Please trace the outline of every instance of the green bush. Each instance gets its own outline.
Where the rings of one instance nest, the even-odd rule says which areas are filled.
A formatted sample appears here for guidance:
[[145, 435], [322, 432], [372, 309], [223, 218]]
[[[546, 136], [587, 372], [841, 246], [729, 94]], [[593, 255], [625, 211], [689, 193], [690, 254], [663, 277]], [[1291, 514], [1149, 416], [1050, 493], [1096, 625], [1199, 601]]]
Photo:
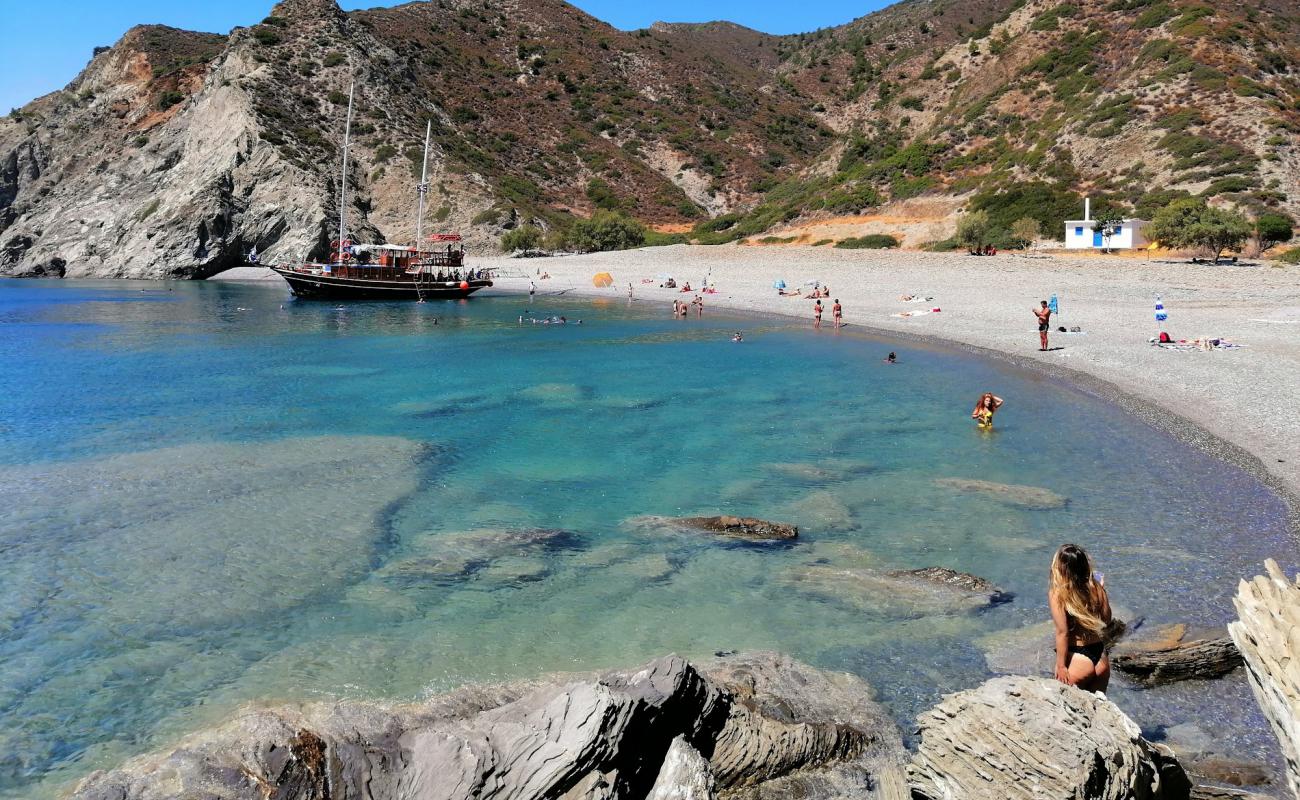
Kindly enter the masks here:
[[919, 111], [923, 110], [924, 106], [923, 100], [919, 97], [913, 96], [902, 97], [899, 104], [902, 108]]
[[580, 252], [598, 252], [624, 250], [643, 246], [646, 239], [646, 228], [640, 223], [609, 211], [601, 211], [588, 220], [577, 220], [568, 232], [568, 237], [572, 247]]
[[816, 247], [824, 246], [832, 243], [835, 241], [832, 239], [821, 239], [811, 244], [811, 246]]
[[1164, 3], [1159, 3], [1146, 9], [1135, 20], [1136, 27], [1143, 29], [1155, 28], [1177, 16], [1179, 12]]
[[258, 43], [265, 46], [272, 46], [277, 45], [282, 42], [282, 37], [280, 33], [274, 29], [261, 27], [253, 29], [253, 36]]
[[499, 220], [502, 213], [500, 209], [494, 208], [489, 208], [476, 215], [471, 221], [471, 225], [477, 226], [491, 224], [496, 224]]
[[535, 225], [527, 224], [503, 234], [500, 245], [501, 252], [510, 253], [521, 251], [527, 253], [535, 250], [541, 245], [543, 238], [543, 231]]
[[332, 52], [327, 54], [323, 60], [323, 66], [327, 68], [337, 66], [343, 63], [347, 59], [342, 53], [336, 52]]
[[891, 235], [879, 234], [872, 234], [863, 237], [847, 238], [839, 241], [833, 246], [837, 249], [890, 249], [899, 247], [901, 243], [897, 238]]
[[390, 144], [385, 143], [376, 148], [374, 156], [375, 162], [379, 164], [385, 163], [395, 156], [397, 152], [396, 147]]
[[1016, 221], [1026, 217], [1032, 218], [1038, 221], [1042, 230], [1058, 240], [1064, 239], [1063, 221], [1074, 217], [1081, 213], [1083, 203], [1080, 195], [1068, 189], [1039, 182], [1012, 185], [1001, 190], [987, 190], [976, 195], [970, 202], [971, 210], [988, 212], [990, 227], [1003, 229], [1007, 234]]
[[1289, 216], [1276, 212], [1266, 212], [1261, 214], [1256, 218], [1254, 226], [1254, 234], [1261, 252], [1265, 251], [1278, 244], [1291, 241], [1294, 234], [1294, 220]]
[[618, 210], [622, 204], [620, 199], [607, 182], [599, 178], [592, 178], [588, 183], [586, 189], [586, 197], [598, 208], [606, 210]]
[[1288, 264], [1296, 265], [1300, 264], [1300, 247], [1293, 248], [1277, 256], [1275, 260]]
[[159, 97], [158, 106], [159, 110], [166, 110], [183, 101], [186, 96], [181, 92], [174, 90], [168, 90]]
[[1202, 198], [1176, 200], [1156, 214], [1145, 230], [1147, 236], [1165, 246], [1183, 249], [1200, 248], [1216, 259], [1226, 250], [1238, 248], [1252, 233], [1251, 225], [1241, 214], [1208, 206]]

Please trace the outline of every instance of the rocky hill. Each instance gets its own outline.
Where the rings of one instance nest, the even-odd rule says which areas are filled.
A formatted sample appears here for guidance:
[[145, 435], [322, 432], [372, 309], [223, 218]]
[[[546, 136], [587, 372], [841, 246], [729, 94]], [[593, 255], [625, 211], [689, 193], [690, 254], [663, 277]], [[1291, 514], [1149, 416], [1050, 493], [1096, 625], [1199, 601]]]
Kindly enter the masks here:
[[524, 218], [555, 229], [603, 208], [708, 242], [729, 240], [922, 196], [991, 207], [1007, 216], [1028, 207], [1048, 222], [1074, 212], [1080, 192], [1143, 212], [1183, 191], [1241, 205], [1300, 210], [1300, 12], [1287, 0], [1248, 4], [1194, 0], [908, 0], [839, 28], [777, 38], [723, 22], [619, 31], [558, 0], [435, 0], [344, 14], [332, 0], [283, 0], [260, 24], [221, 36], [150, 26], [135, 28], [112, 48], [101, 48], [71, 85], [0, 118], [0, 274], [203, 277], [239, 263], [254, 245], [271, 261], [323, 255], [337, 223], [342, 131], [350, 79], [357, 87], [347, 211], [353, 235], [396, 242], [411, 238], [424, 125], [433, 121], [427, 229], [458, 229], [483, 249]]

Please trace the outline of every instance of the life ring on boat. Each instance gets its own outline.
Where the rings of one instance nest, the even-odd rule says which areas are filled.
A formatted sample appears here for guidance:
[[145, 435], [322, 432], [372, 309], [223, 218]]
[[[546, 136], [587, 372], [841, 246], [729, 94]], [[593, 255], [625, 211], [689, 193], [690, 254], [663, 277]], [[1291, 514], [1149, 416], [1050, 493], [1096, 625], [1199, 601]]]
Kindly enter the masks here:
[[470, 287], [467, 281], [462, 280], [459, 285], [459, 288], [463, 291], [467, 291]]

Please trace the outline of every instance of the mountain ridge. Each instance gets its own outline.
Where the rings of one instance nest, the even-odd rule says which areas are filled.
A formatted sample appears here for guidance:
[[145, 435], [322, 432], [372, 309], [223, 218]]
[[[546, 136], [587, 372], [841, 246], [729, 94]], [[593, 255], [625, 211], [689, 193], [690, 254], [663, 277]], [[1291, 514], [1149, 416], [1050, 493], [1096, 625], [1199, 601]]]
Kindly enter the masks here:
[[331, 0], [281, 0], [261, 23], [219, 35], [139, 25], [94, 58], [66, 89], [38, 99], [0, 121], [0, 274], [130, 277], [204, 277], [241, 262], [249, 248], [280, 261], [324, 255], [338, 220], [339, 151], [349, 78], [358, 81], [347, 217], [353, 236], [403, 242], [413, 235], [415, 186], [425, 121], [434, 121], [427, 229], [458, 228], [480, 249], [525, 220], [556, 229], [601, 210], [620, 213], [709, 242], [740, 239], [827, 216], [854, 214], [917, 197], [988, 200], [1029, 183], [1046, 187], [1038, 210], [1047, 222], [1084, 193], [1131, 211], [1183, 193], [1253, 209], [1300, 210], [1300, 54], [1294, 40], [1300, 17], [1284, 3], [1206, 5], [1198, 0], [907, 0], [835, 28], [787, 36], [768, 35], [730, 22], [663, 23], [623, 32], [560, 0], [435, 0], [345, 13]]

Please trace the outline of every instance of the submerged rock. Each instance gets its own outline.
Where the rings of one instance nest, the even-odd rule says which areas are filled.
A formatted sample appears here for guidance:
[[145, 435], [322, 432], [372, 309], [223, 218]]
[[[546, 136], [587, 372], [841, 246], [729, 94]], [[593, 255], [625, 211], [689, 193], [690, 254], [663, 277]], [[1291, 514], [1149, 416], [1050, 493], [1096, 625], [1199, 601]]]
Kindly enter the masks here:
[[1170, 752], [1143, 739], [1137, 725], [1103, 695], [1089, 693], [1050, 679], [1001, 676], [975, 689], [950, 695], [918, 719], [921, 741], [908, 770], [914, 799], [925, 800], [986, 800], [992, 798], [1023, 800], [1087, 798], [1091, 800], [1170, 800], [1187, 798], [1192, 784]]
[[923, 570], [883, 571], [867, 568], [812, 564], [791, 569], [785, 577], [793, 589], [821, 596], [831, 602], [846, 603], [864, 611], [885, 616], [922, 616], [936, 614], [965, 613], [985, 609], [1010, 599], [1010, 595], [983, 579], [953, 572], [951, 576], [964, 576], [951, 581], [934, 579], [936, 575], [945, 575], [951, 571], [935, 568]]
[[578, 549], [582, 546], [582, 539], [575, 533], [560, 529], [538, 528], [508, 529], [487, 528], [458, 532], [431, 534], [417, 544], [412, 555], [389, 562], [376, 571], [375, 577], [381, 580], [402, 585], [437, 584], [480, 576], [490, 580], [515, 581], [537, 580], [550, 570], [543, 557], [549, 552]]
[[781, 462], [765, 464], [764, 469], [778, 476], [800, 481], [819, 483], [840, 481], [871, 472], [874, 467], [865, 462], [842, 459], [829, 459], [815, 462]]
[[1113, 667], [1148, 685], [1157, 685], [1197, 678], [1203, 679], [1222, 677], [1242, 665], [1242, 655], [1227, 633], [1188, 636], [1187, 625], [1171, 625], [1149, 631], [1135, 638], [1131, 637], [1116, 645], [1110, 652]]
[[632, 518], [624, 522], [629, 527], [648, 530], [689, 531], [702, 531], [726, 537], [751, 541], [787, 541], [796, 539], [798, 535], [798, 526], [747, 517], [726, 516], [684, 517], [677, 518], [651, 515]]
[[390, 708], [346, 702], [249, 710], [216, 730], [191, 735], [171, 752], [137, 757], [116, 770], [92, 774], [73, 791], [74, 800], [159, 800], [166, 797], [219, 797], [231, 800], [354, 798], [438, 798], [445, 800], [654, 797], [658, 800], [709, 800], [718, 788], [731, 796], [766, 797], [770, 786], [780, 795], [810, 798], [852, 797], [903, 800], [907, 797], [899, 735], [860, 679], [818, 671], [773, 654], [730, 657], [702, 671], [679, 657], [663, 657], [637, 670], [586, 677], [468, 688], [413, 706]]
[[979, 479], [941, 478], [934, 481], [936, 485], [960, 492], [979, 494], [1013, 507], [1036, 510], [1048, 510], [1064, 508], [1069, 499], [1050, 490], [1039, 487], [998, 483]]
[[891, 578], [903, 581], [915, 581], [943, 587], [947, 587], [981, 596], [987, 596], [990, 604], [1009, 602], [1014, 597], [988, 580], [969, 574], [942, 567], [927, 567], [916, 569], [891, 571], [886, 574]]
[[850, 531], [858, 528], [851, 510], [836, 494], [828, 490], [823, 490], [808, 494], [784, 506], [782, 513], [795, 520], [804, 527], [827, 531]]

